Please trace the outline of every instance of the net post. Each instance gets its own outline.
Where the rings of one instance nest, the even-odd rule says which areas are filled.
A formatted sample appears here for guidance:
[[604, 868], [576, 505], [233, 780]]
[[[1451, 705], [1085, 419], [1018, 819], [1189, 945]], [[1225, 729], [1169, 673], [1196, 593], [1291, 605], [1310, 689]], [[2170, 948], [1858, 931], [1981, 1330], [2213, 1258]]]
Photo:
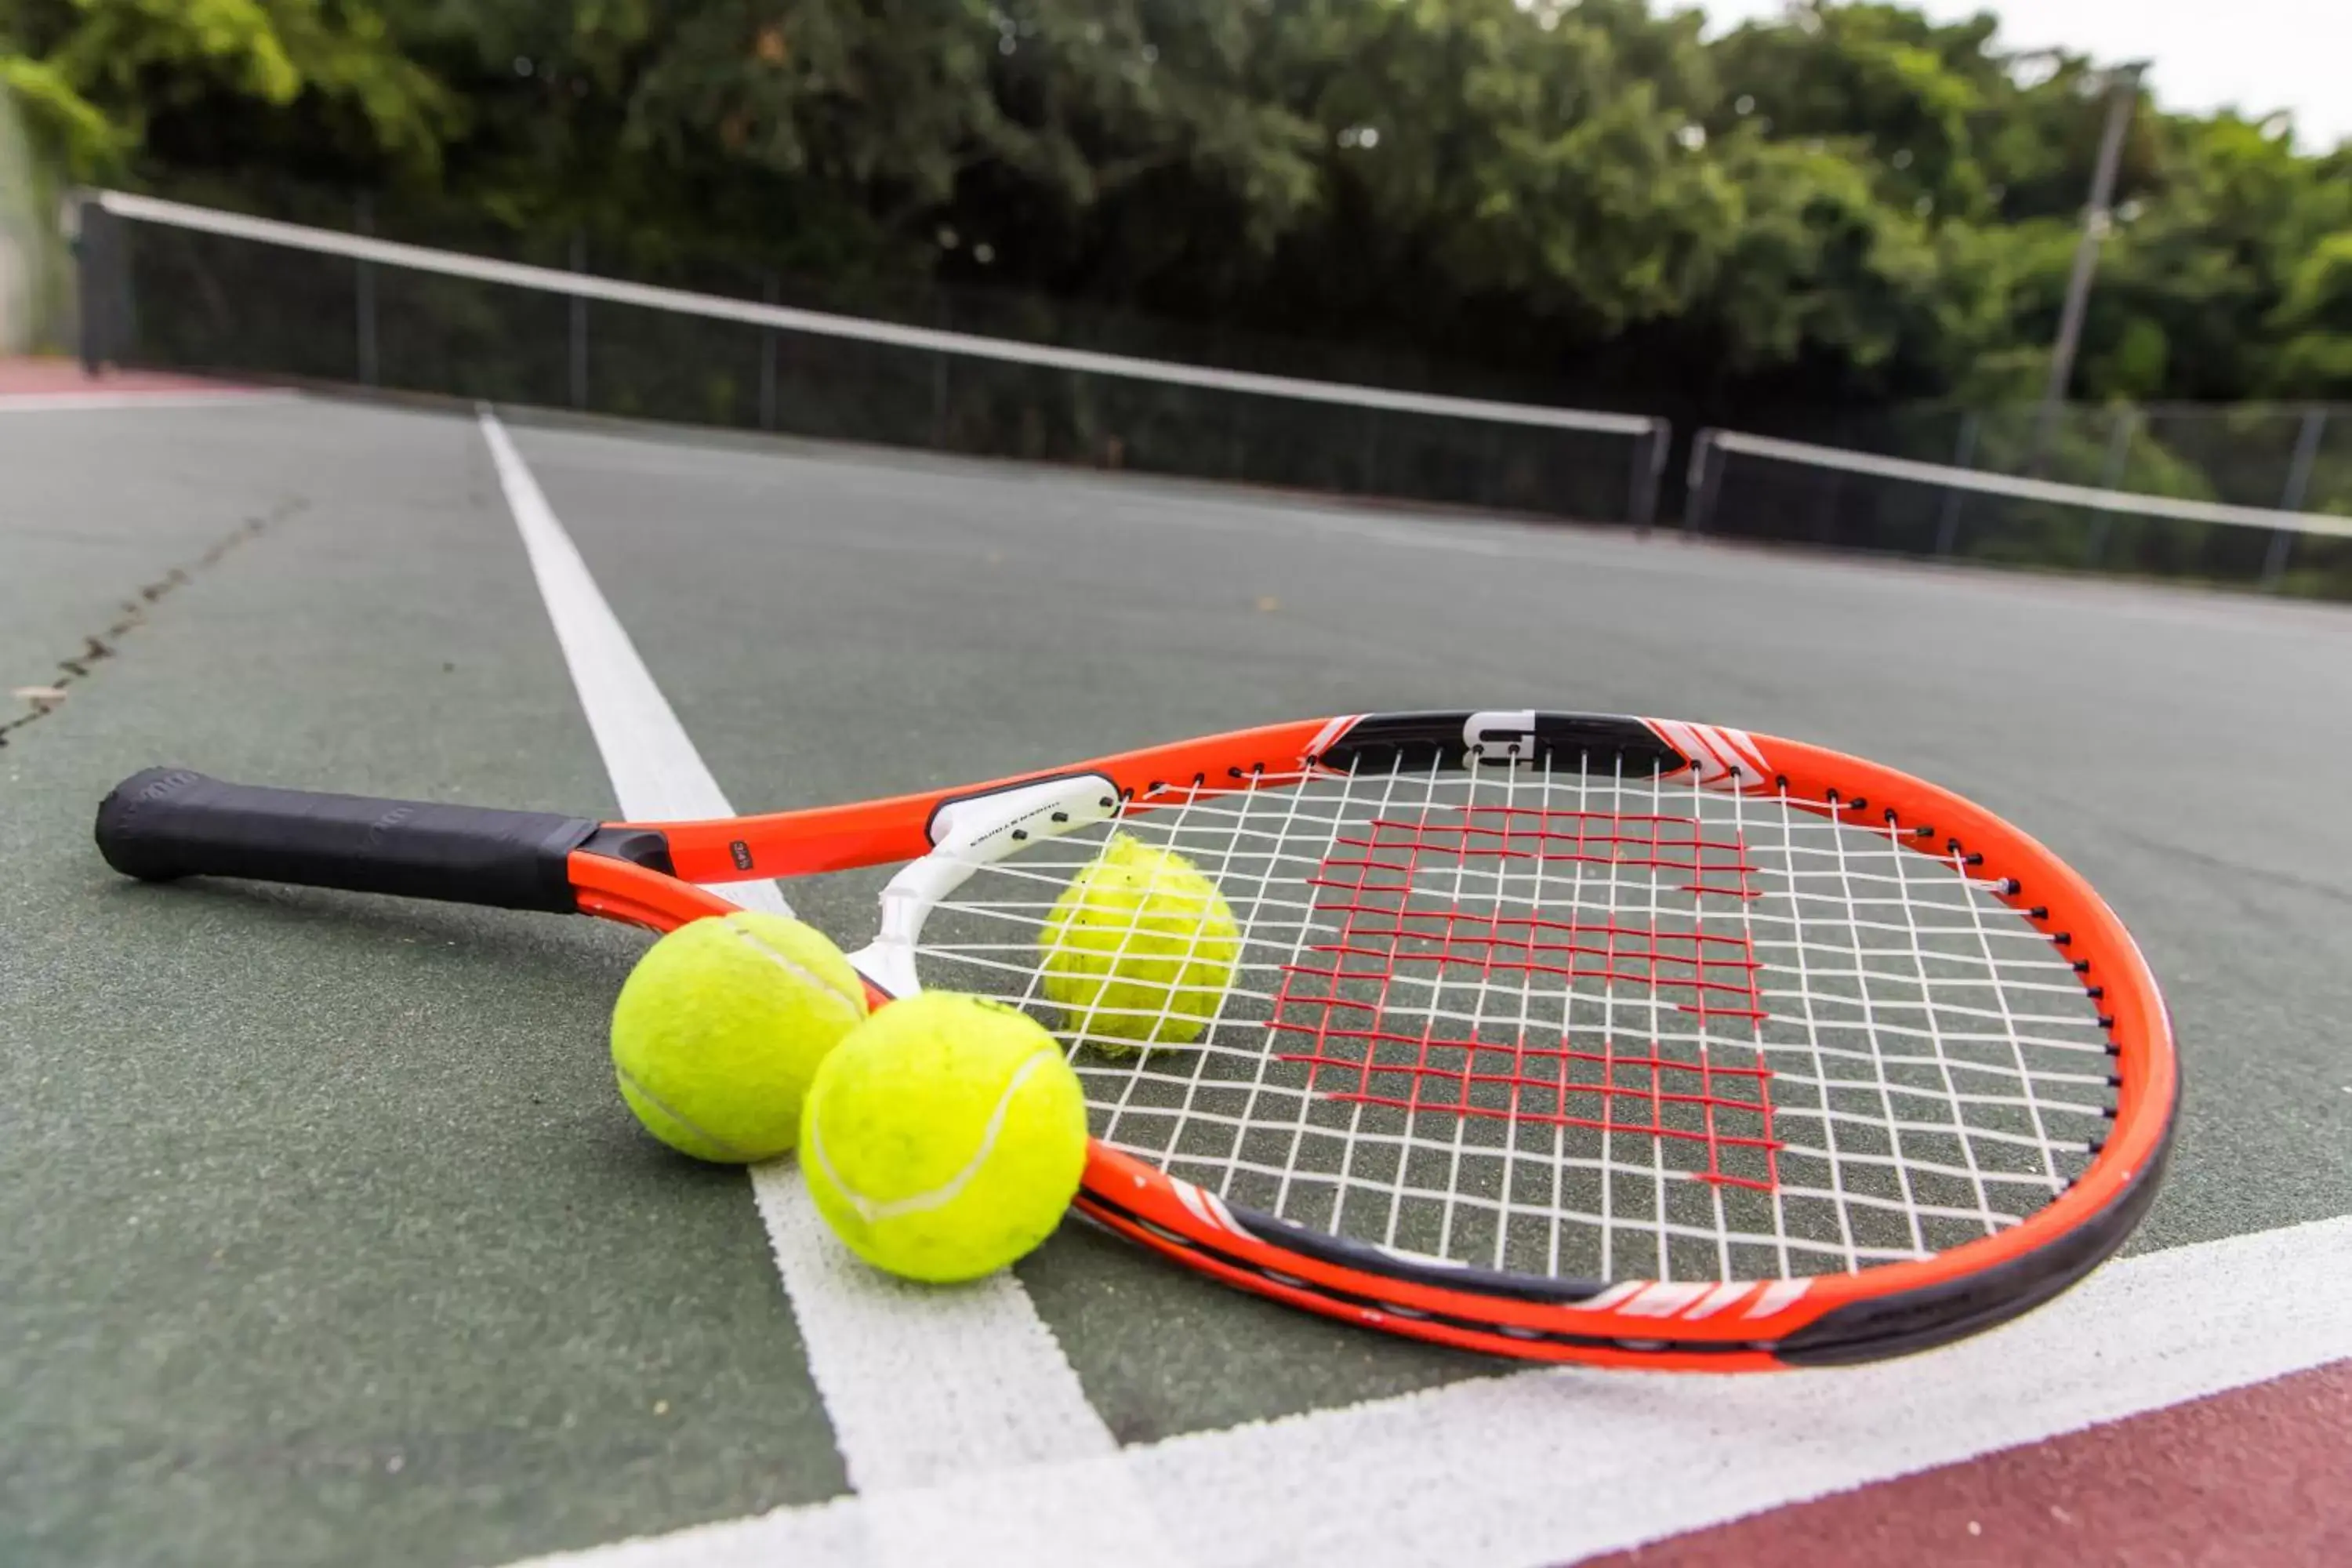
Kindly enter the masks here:
[[1699, 429], [1694, 438], [1686, 476], [1689, 497], [1684, 510], [1683, 530], [1687, 536], [1706, 532], [1716, 503], [1721, 464], [1713, 460], [1717, 432], [1712, 427]]
[[1636, 443], [1633, 461], [1629, 510], [1638, 536], [1645, 539], [1652, 533], [1670, 447], [1672, 426], [1663, 416], [1653, 421], [1650, 430]]
[[95, 376], [100, 363], [94, 329], [95, 294], [92, 285], [91, 242], [90, 227], [99, 212], [94, 196], [87, 191], [76, 190], [68, 194], [60, 207], [60, 229], [68, 244], [75, 270], [76, 353], [85, 376]]
[[[1948, 486], [1945, 490], [1934, 552], [1937, 558], [1948, 558], [1956, 549], [1965, 495], [1957, 486]], [[1981, 433], [1982, 418], [1979, 411], [1970, 410], [1963, 417], [1957, 440], [1953, 467], [1964, 469], [1971, 468], [1976, 449]]]
[[[761, 356], [758, 389], [760, 426], [762, 430], [773, 431], [777, 416], [778, 332], [774, 327], [767, 326], [761, 329]], [[779, 277], [773, 268], [762, 269], [761, 282], [762, 304], [772, 306], [778, 305], [781, 292]]]
[[[584, 294], [573, 293], [570, 300], [570, 342], [569, 357], [571, 402], [574, 408], [584, 409], [587, 403], [587, 301]], [[575, 229], [572, 237], [570, 255], [571, 270], [578, 274], [586, 272], [586, 241], [583, 230]]]
[[73, 237], [79, 310], [78, 344], [84, 374], [95, 378], [120, 363], [127, 349], [130, 333], [130, 287], [122, 219], [105, 206], [102, 191], [79, 192], [75, 206]]
[[[373, 263], [363, 258], [355, 261], [355, 323], [358, 379], [362, 385], [376, 386], [379, 376], [375, 269]], [[375, 231], [373, 193], [363, 190], [357, 193], [355, 203], [355, 225], [358, 234], [371, 237]]]

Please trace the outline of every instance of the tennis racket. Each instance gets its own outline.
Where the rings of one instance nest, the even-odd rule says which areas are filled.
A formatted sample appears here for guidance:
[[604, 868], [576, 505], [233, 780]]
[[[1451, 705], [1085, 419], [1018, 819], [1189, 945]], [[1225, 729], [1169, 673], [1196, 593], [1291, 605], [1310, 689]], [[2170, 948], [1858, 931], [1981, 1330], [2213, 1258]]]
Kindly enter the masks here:
[[[1610, 715], [1523, 710], [1362, 715], [1288, 723], [1179, 742], [974, 786], [730, 820], [638, 824], [242, 786], [173, 769], [129, 778], [100, 806], [96, 837], [110, 865], [139, 879], [219, 875], [610, 918], [661, 931], [736, 907], [700, 885], [892, 866], [874, 942], [852, 957], [879, 1003], [931, 986], [1019, 1005], [1059, 1032], [1087, 1090], [1093, 1137], [1077, 1207], [1109, 1230], [1232, 1284], [1360, 1325], [1511, 1357], [1725, 1370], [1855, 1362], [1918, 1350], [1998, 1324], [2059, 1293], [2119, 1246], [2156, 1194], [2178, 1105], [2177, 1058], [2159, 988], [2125, 927], [2086, 881], [2015, 826], [1943, 789], [1848, 754], [1722, 727]], [[1180, 853], [1218, 886], [1242, 931], [1237, 969], [1197, 1040], [1131, 1052], [1135, 1024], [1063, 1016], [1042, 994], [1040, 939], [1055, 900], [1116, 831]]]

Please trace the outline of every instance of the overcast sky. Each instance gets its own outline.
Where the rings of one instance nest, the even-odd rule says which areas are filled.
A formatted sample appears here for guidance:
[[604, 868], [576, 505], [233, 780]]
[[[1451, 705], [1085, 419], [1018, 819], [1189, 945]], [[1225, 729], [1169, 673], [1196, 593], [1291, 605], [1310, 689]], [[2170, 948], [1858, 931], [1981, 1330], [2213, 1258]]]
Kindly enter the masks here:
[[[2001, 17], [2001, 41], [2013, 48], [2062, 46], [2107, 62], [2148, 58], [2157, 99], [2165, 108], [2202, 112], [2230, 106], [2256, 120], [2280, 109], [2294, 112], [2300, 148], [2319, 151], [2352, 135], [2352, 0], [1906, 0], [1912, 6], [1941, 20], [1957, 20], [1988, 9]], [[1742, 20], [1775, 16], [1784, 9], [1781, 0], [1694, 0], [1718, 29]]]

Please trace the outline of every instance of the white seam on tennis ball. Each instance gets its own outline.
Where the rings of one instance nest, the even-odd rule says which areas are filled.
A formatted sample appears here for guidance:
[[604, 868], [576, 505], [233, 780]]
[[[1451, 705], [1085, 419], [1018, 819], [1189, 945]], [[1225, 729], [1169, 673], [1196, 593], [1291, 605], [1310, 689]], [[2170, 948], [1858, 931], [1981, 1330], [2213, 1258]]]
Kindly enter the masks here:
[[842, 1004], [856, 1018], [864, 1016], [856, 999], [832, 984], [820, 974], [796, 961], [759, 936], [757, 932], [737, 923], [737, 916], [727, 916], [721, 921], [731, 933], [798, 979]]
[[809, 1119], [806, 1156], [812, 1156], [830, 1184], [848, 1201], [862, 1219], [869, 1224], [943, 1206], [960, 1195], [992, 1155], [1007, 1120], [1013, 1100], [1034, 1071], [1059, 1056], [1056, 1048], [1041, 1048], [1025, 1059], [1001, 1093], [973, 1155], [946, 1182], [926, 1192], [879, 1203], [867, 1197], [845, 1183], [831, 1164], [824, 1151], [821, 1121], [817, 1115]]
[[748, 1162], [751, 1157], [750, 1153], [677, 1112], [625, 1068], [616, 1064], [616, 1071], [620, 1079], [635, 1090], [637, 1094], [671, 1120], [729, 1154]]

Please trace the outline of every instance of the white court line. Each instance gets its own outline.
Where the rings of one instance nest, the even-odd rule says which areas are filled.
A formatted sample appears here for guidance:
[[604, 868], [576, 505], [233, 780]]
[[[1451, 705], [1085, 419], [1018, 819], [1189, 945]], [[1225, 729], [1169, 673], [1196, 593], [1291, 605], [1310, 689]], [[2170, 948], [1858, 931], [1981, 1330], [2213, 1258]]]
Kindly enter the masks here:
[[299, 395], [289, 391], [79, 392], [0, 395], [0, 414], [139, 409], [183, 409], [201, 406], [247, 405], [291, 401]]
[[[753, 1168], [756, 1197], [850, 1481], [861, 1492], [949, 1485], [1018, 1467], [1077, 1463], [1115, 1456], [1118, 1446], [1023, 1287], [1009, 1272], [961, 1289], [930, 1290], [887, 1279], [862, 1266], [824, 1229], [793, 1161], [780, 1160]], [[735, 816], [498, 418], [485, 406], [478, 416], [483, 435], [624, 816], [639, 821]], [[1132, 1558], [1152, 1532], [1139, 1509], [1127, 1513], [1107, 1506], [1096, 1548]], [[790, 912], [773, 881], [733, 883], [728, 890], [750, 907]], [[884, 1530], [875, 1549], [885, 1560], [906, 1561]]]
[[1573, 1562], [2352, 1358], [2352, 1217], [2226, 1239], [2113, 1262], [2058, 1301], [2002, 1329], [1927, 1355], [1860, 1368], [1743, 1376], [1544, 1369], [1463, 1383], [1419, 1394], [1130, 1448], [1117, 1456], [970, 1479], [882, 1500], [853, 1498], [532, 1561], [530, 1568], [740, 1568], [869, 1563], [865, 1528], [887, 1510], [897, 1539], [933, 1542], [941, 1563], [1079, 1563], [1062, 1545], [1104, 1484], [1126, 1478], [1141, 1488], [1179, 1553], [1196, 1564], [1502, 1568]]

